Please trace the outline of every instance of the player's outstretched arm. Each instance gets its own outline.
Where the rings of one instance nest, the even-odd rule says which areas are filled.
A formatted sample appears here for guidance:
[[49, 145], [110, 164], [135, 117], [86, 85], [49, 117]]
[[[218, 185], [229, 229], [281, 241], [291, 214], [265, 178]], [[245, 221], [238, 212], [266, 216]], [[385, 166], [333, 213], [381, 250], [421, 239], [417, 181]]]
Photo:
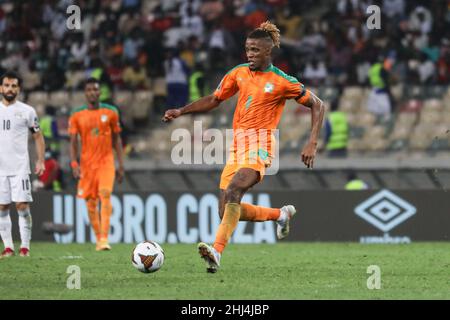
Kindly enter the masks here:
[[73, 175], [76, 180], [80, 177], [80, 170], [79, 165], [77, 160], [78, 154], [78, 141], [77, 134], [70, 134], [70, 150], [71, 166]]
[[215, 95], [211, 94], [211, 95], [206, 96], [199, 99], [181, 108], [177, 109], [170, 109], [166, 111], [161, 121], [168, 122], [184, 114], [195, 113], [199, 113], [208, 112], [217, 107], [221, 102]]
[[302, 104], [311, 109], [311, 119], [312, 125], [310, 137], [308, 143], [304, 147], [301, 154], [301, 158], [305, 165], [309, 168], [313, 168], [314, 161], [317, 150], [318, 137], [322, 126], [325, 110], [323, 102], [313, 93], [309, 91], [306, 95], [305, 94], [306, 99], [300, 101]]
[[113, 141], [113, 147], [115, 150], [118, 160], [119, 166], [117, 172], [117, 180], [120, 184], [123, 181], [124, 173], [123, 150], [121, 137], [119, 133], [113, 133], [112, 137]]
[[45, 150], [45, 141], [43, 136], [41, 132], [39, 131], [32, 134], [33, 138], [34, 138], [36, 150], [37, 158], [35, 168], [35, 173], [39, 176], [43, 174], [45, 170], [44, 158]]

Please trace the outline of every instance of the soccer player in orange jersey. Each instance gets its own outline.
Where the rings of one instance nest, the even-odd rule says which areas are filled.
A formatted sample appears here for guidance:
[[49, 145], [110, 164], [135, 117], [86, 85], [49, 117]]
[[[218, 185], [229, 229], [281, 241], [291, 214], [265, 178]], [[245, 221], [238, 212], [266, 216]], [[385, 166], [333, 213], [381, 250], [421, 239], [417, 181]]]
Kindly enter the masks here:
[[[262, 180], [266, 169], [271, 164], [273, 145], [271, 131], [276, 129], [287, 99], [293, 99], [312, 110], [312, 127], [310, 137], [301, 154], [302, 161], [308, 168], [312, 168], [316, 153], [318, 137], [324, 116], [324, 106], [321, 100], [303, 86], [296, 78], [287, 75], [271, 64], [271, 51], [274, 46], [279, 47], [280, 39], [279, 29], [271, 22], [265, 22], [249, 34], [246, 40], [245, 47], [248, 63], [239, 65], [232, 69], [226, 74], [213, 94], [202, 98], [182, 108], [167, 110], [162, 121], [170, 121], [184, 114], [209, 111], [219, 106], [221, 102], [240, 92], [235, 110], [233, 122], [234, 138], [230, 156], [221, 176], [220, 187], [221, 191], [219, 209], [221, 220], [213, 247], [201, 242], [198, 246], [200, 255], [207, 262], [207, 272], [216, 272], [219, 266], [222, 253], [239, 221], [263, 221], [272, 220], [277, 222], [277, 237], [282, 240], [289, 232], [289, 221], [297, 211], [291, 204], [280, 208], [267, 208], [240, 202], [243, 196], [252, 186]], [[256, 135], [257, 150], [254, 150], [255, 139], [251, 143], [248, 138]], [[268, 137], [261, 145], [262, 137]], [[236, 161], [239, 157], [243, 161]]]
[[[96, 237], [96, 251], [111, 249], [108, 240], [110, 225], [110, 217], [112, 213], [111, 197], [115, 176], [115, 168], [113, 152], [113, 147], [116, 152], [119, 164], [117, 172], [117, 181], [121, 183], [124, 173], [120, 124], [118, 110], [114, 106], [99, 102], [100, 91], [98, 79], [90, 78], [85, 83], [84, 88], [87, 104], [74, 110], [69, 120], [71, 166], [74, 178], [79, 179], [77, 191], [77, 196], [86, 200], [89, 218]], [[78, 135], [80, 136], [82, 145], [80, 163], [77, 162], [78, 152]], [[101, 204], [100, 215], [98, 210], [99, 200]]]

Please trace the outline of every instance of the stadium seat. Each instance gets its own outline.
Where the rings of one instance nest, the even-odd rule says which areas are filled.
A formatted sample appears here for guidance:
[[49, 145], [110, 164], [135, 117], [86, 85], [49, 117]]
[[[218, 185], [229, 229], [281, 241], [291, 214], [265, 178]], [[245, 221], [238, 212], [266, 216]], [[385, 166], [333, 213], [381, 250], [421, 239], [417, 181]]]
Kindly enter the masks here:
[[78, 107], [83, 105], [87, 102], [86, 101], [85, 95], [83, 91], [76, 91], [71, 94], [69, 104], [72, 108]]
[[49, 104], [53, 105], [51, 106], [60, 107], [67, 106], [69, 102], [70, 98], [69, 93], [66, 91], [60, 90], [62, 91], [58, 91], [50, 93], [49, 98]]
[[151, 157], [161, 159], [166, 158], [170, 155], [171, 143], [171, 135], [172, 131], [162, 128], [153, 130], [150, 139], [150, 144], [149, 148], [151, 152]]
[[427, 87], [426, 88], [426, 96], [430, 98], [441, 99], [445, 95], [447, 88], [447, 86], [437, 85], [432, 85]]
[[409, 85], [411, 86], [406, 86], [404, 92], [407, 97], [411, 99], [423, 99], [425, 95], [425, 90], [423, 86], [415, 85]]
[[400, 112], [397, 117], [396, 120], [396, 125], [411, 126], [417, 121], [417, 113], [407, 112]]
[[445, 139], [445, 137], [443, 138], [437, 138], [432, 140], [430, 147], [429, 147], [431, 151], [435, 151], [448, 150], [449, 146], [449, 139]]
[[127, 91], [123, 90], [124, 91], [116, 91], [114, 95], [114, 101], [116, 105], [125, 110], [127, 109], [131, 109], [131, 104], [133, 99], [133, 95], [131, 91]]
[[389, 137], [390, 140], [398, 140], [407, 139], [411, 133], [412, 123], [411, 125], [407, 124], [397, 124], [392, 132]]
[[293, 137], [297, 137], [299, 138], [300, 133], [299, 126], [294, 126], [296, 127], [293, 127], [288, 130], [281, 130], [280, 133], [280, 148], [287, 148], [290, 141], [291, 141], [295, 138]]
[[194, 123], [193, 120], [192, 116], [188, 115], [187, 116], [183, 116], [176, 119], [176, 121], [174, 121], [170, 122], [169, 126], [165, 128], [169, 131], [172, 130], [179, 128], [183, 128], [187, 129], [191, 132], [192, 132]]
[[[390, 142], [387, 147], [386, 150], [393, 151], [397, 151], [404, 150], [408, 147], [409, 143], [409, 140], [407, 136], [406, 138], [400, 139], [391, 139]], [[408, 132], [409, 134], [409, 131]]]
[[350, 137], [353, 138], [361, 138], [363, 137], [366, 130], [366, 128], [358, 126], [350, 126]]
[[349, 99], [341, 97], [339, 104], [339, 110], [344, 112], [351, 113], [356, 112], [359, 108], [360, 110], [360, 102], [353, 99]]
[[346, 99], [348, 99], [357, 103], [360, 104], [362, 99], [364, 98], [364, 91], [362, 87], [356, 86], [348, 86], [350, 87], [346, 87], [343, 91], [342, 97]]
[[403, 112], [419, 112], [421, 109], [423, 105], [423, 104], [420, 100], [416, 99], [411, 99], [409, 100], [401, 106], [400, 111]]
[[167, 96], [167, 87], [166, 82], [164, 77], [159, 77], [155, 79], [155, 80], [152, 87], [153, 94], [156, 96]]
[[146, 120], [149, 116], [149, 112], [151, 109], [153, 105], [153, 93], [149, 91], [137, 91], [134, 95], [131, 106], [132, 106], [132, 115], [133, 119], [140, 120]]
[[361, 139], [354, 139], [350, 138], [348, 142], [347, 147], [349, 151], [359, 151], [363, 149], [363, 147], [364, 147]]
[[192, 121], [200, 121], [204, 130], [210, 128], [211, 125], [213, 121], [213, 116], [210, 114], [203, 114], [199, 115], [194, 115]]
[[438, 112], [443, 110], [443, 105], [442, 100], [433, 98], [434, 99], [428, 99], [424, 101], [423, 110], [432, 111], [438, 111]]
[[28, 104], [32, 106], [41, 105], [47, 105], [48, 103], [48, 96], [47, 92], [41, 91], [34, 91], [36, 92], [32, 92], [28, 95], [27, 104]]
[[404, 88], [402, 84], [398, 84], [396, 85], [391, 87], [391, 92], [393, 97], [395, 101], [399, 102], [403, 100], [404, 96], [403, 89], [404, 91]]
[[417, 135], [413, 135], [410, 140], [409, 145], [412, 150], [417, 150], [422, 151], [426, 150], [429, 146], [431, 142], [431, 139], [429, 139], [423, 136], [419, 135], [415, 134]]
[[362, 111], [362, 112], [357, 113], [359, 126], [362, 126], [368, 128], [374, 125], [376, 121], [376, 116], [373, 114], [367, 111]]
[[369, 150], [374, 151], [382, 151], [386, 150], [389, 144], [388, 140], [382, 139], [376, 139], [371, 141], [373, 142], [369, 144]]
[[445, 110], [450, 111], [450, 95], [446, 96], [445, 96], [443, 100], [443, 106]]
[[436, 123], [435, 125], [434, 123], [430, 130], [430, 134], [432, 135], [434, 139], [440, 139], [445, 138], [449, 135], [450, 129], [448, 125], [444, 123]]
[[444, 113], [443, 111], [441, 115], [442, 117], [442, 123], [448, 125], [450, 130], [450, 112], [446, 111], [444, 111]]
[[433, 111], [434, 110], [429, 111], [425, 109], [424, 108], [421, 112], [420, 117], [420, 123], [423, 124], [436, 124], [440, 123], [442, 119], [441, 112]]
[[329, 100], [331, 101], [338, 97], [338, 90], [334, 87], [320, 87], [318, 91], [318, 97], [322, 99], [323, 100]]
[[356, 114], [352, 112], [347, 112], [346, 117], [347, 115], [347, 120], [349, 125], [353, 126], [357, 126], [358, 124], [358, 118], [357, 114]]

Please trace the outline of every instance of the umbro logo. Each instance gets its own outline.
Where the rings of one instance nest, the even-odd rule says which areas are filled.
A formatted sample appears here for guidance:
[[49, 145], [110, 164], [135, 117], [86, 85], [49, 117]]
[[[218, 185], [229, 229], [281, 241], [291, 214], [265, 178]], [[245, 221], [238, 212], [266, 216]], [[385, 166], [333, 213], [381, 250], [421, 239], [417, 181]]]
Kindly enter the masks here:
[[386, 233], [412, 216], [417, 212], [416, 208], [398, 196], [388, 190], [382, 190], [360, 204], [354, 210], [357, 215], [382, 231]]

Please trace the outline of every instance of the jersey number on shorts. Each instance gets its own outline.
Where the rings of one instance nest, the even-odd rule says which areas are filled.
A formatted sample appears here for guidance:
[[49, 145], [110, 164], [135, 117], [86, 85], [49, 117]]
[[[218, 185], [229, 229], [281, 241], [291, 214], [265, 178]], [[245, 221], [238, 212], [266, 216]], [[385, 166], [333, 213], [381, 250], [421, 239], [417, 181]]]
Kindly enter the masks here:
[[22, 180], [22, 186], [24, 191], [26, 190], [27, 192], [30, 188], [30, 185], [29, 180]]
[[3, 120], [3, 129], [4, 131], [9, 130], [10, 130], [11, 126], [10, 120]]

